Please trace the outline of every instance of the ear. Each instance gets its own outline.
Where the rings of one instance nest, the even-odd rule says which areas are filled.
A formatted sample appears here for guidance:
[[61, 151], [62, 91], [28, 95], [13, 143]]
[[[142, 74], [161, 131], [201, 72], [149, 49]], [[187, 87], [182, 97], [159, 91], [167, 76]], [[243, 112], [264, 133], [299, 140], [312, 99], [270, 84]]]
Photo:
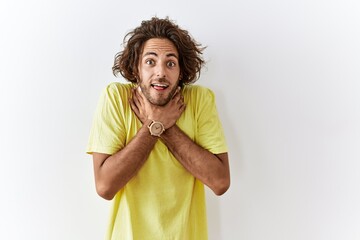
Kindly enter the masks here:
[[135, 84], [139, 85], [140, 82], [139, 79], [138, 75], [135, 73], [131, 74], [133, 75], [133, 77]]
[[132, 71], [132, 73], [131, 73], [134, 80], [135, 80], [136, 84], [139, 84], [140, 82], [139, 74], [138, 69], [133, 68]]

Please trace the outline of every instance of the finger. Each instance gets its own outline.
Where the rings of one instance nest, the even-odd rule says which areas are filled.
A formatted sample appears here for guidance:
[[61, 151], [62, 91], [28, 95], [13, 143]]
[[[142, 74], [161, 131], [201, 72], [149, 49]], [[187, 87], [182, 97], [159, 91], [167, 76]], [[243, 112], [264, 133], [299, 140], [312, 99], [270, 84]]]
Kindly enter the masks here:
[[181, 95], [179, 101], [182, 103], [184, 103], [184, 97], [185, 96]]
[[132, 96], [131, 96], [133, 101], [135, 101], [133, 100], [137, 98], [136, 93], [136, 88], [132, 88], [134, 89], [131, 89], [131, 92]]
[[184, 104], [184, 99], [183, 95], [180, 95], [173, 100], [175, 101], [177, 105], [181, 105]]
[[136, 90], [136, 94], [140, 103], [142, 104], [142, 107], [145, 103], [145, 96], [143, 94], [143, 92], [142, 92], [140, 87]]
[[143, 96], [143, 93], [141, 88], [140, 87], [140, 86], [136, 88], [136, 92], [140, 99], [141, 98], [142, 100]]
[[179, 93], [181, 89], [181, 88], [182, 87], [178, 86], [174, 94], [173, 95], [172, 99], [174, 99]]
[[186, 106], [186, 104], [182, 104], [179, 109], [180, 113], [181, 113], [185, 110]]
[[175, 95], [174, 95], [173, 99], [176, 103], [180, 101], [179, 100], [181, 99], [182, 94], [179, 92]]
[[140, 106], [141, 106], [138, 100], [138, 97], [136, 95], [136, 90], [134, 89], [132, 89], [132, 97], [128, 100], [130, 100], [130, 104], [132, 108], [136, 108], [136, 110], [139, 114], [140, 110]]
[[134, 92], [133, 99], [132, 99], [135, 105], [139, 108], [143, 107], [142, 106], [141, 102], [138, 95], [137, 91], [135, 90]]
[[129, 103], [132, 110], [133, 110], [136, 115], [138, 115], [139, 111], [138, 107], [136, 105], [132, 99], [130, 97], [129, 99]]

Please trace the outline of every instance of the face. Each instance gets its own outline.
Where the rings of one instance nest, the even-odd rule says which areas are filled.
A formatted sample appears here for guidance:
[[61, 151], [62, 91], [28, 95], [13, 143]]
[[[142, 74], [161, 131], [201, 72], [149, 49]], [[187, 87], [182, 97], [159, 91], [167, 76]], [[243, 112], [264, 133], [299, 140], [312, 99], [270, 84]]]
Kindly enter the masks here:
[[179, 58], [178, 52], [175, 46], [170, 40], [166, 39], [153, 38], [145, 42], [139, 61], [138, 72], [139, 70], [139, 85], [144, 95], [148, 100], [151, 103], [155, 105], [162, 106], [166, 105], [171, 99], [175, 92], [178, 86], [180, 73]]

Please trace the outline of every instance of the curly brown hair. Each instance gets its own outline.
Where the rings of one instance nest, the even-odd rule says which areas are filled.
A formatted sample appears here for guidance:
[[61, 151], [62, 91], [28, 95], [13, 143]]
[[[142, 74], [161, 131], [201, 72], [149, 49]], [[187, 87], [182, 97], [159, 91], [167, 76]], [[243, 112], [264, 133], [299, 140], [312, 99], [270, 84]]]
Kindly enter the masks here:
[[170, 40], [176, 47], [179, 54], [180, 76], [180, 84], [190, 84], [199, 79], [201, 69], [205, 62], [202, 57], [202, 53], [205, 47], [203, 47], [193, 39], [187, 31], [182, 29], [167, 17], [165, 19], [161, 19], [154, 17], [149, 20], [142, 21], [141, 25], [125, 35], [123, 42], [124, 50], [116, 54], [113, 67], [112, 66], [113, 73], [116, 77], [120, 73], [124, 78], [133, 83], [137, 83], [138, 69], [139, 58], [145, 42], [152, 38], [165, 38]]

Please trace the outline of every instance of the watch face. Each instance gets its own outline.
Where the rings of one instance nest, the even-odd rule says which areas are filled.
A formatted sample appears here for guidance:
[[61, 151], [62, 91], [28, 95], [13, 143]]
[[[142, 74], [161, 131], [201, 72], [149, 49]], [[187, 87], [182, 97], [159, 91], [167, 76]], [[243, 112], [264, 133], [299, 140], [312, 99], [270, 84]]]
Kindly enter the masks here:
[[151, 125], [151, 130], [152, 134], [156, 135], [160, 135], [163, 131], [163, 127], [161, 123], [155, 122]]

